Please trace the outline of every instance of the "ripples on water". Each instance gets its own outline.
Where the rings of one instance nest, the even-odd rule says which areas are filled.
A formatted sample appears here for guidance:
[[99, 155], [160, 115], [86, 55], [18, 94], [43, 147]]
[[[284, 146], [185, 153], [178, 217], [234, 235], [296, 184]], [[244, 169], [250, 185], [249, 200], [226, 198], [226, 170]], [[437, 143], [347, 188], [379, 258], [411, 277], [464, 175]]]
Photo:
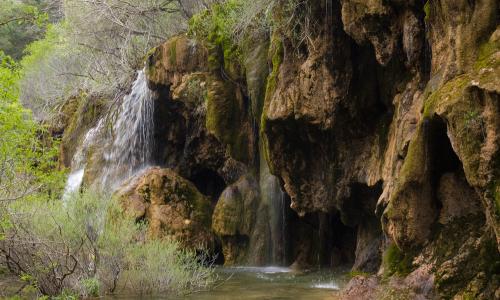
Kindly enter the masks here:
[[[282, 300], [309, 299], [313, 300], [336, 299], [336, 294], [347, 281], [346, 270], [329, 271], [297, 272], [285, 267], [235, 267], [231, 268], [221, 268], [216, 271], [221, 280], [218, 286], [212, 290], [179, 297], [166, 296], [148, 297], [148, 299], [169, 299], [178, 300], [182, 299], [201, 300], [252, 300], [263, 299]], [[141, 297], [122, 296], [113, 299], [140, 299]]]

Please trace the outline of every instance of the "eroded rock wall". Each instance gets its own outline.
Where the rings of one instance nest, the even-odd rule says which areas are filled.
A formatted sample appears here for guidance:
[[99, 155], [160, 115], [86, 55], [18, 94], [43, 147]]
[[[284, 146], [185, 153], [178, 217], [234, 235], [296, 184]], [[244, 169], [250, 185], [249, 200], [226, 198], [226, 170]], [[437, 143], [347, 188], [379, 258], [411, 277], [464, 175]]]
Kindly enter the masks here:
[[[346, 0], [304, 1], [294, 11], [281, 0], [273, 15], [274, 29], [261, 36], [253, 36], [238, 57], [232, 56], [233, 47], [210, 40], [196, 40], [184, 35], [172, 38], [152, 51], [147, 61], [148, 84], [158, 95], [155, 106], [155, 163], [163, 168], [137, 180], [133, 188], [124, 189], [126, 206], [139, 211], [138, 218], [151, 219], [152, 231], [161, 236], [179, 224], [184, 240], [197, 240], [198, 230], [183, 231], [182, 227], [200, 223], [201, 237], [221, 249], [227, 264], [264, 264], [272, 262], [272, 247], [282, 250], [280, 263], [303, 269], [320, 265], [332, 267], [347, 264], [355, 270], [373, 274], [352, 280], [343, 296], [348, 299], [357, 299], [369, 294], [384, 297], [400, 291], [416, 297], [438, 298], [469, 297], [488, 300], [499, 296], [500, 202], [499, 144], [500, 120], [500, 31], [498, 27], [500, 4], [494, 0], [441, 0], [419, 1]], [[263, 179], [272, 176], [283, 190], [282, 202], [291, 208], [283, 211], [285, 241], [275, 247], [269, 237], [274, 231], [270, 227], [269, 200]], [[167, 211], [171, 197], [181, 208], [194, 200], [206, 203], [201, 214], [207, 218], [199, 222], [184, 214], [173, 213], [179, 221], [172, 225], [158, 210]], [[168, 181], [171, 177], [189, 187], [193, 199], [181, 199], [164, 184], [156, 184], [158, 177]], [[154, 184], [165, 199], [153, 204], [140, 186]]]
[[[272, 40], [273, 72], [269, 79], [262, 123], [267, 147], [266, 151], [271, 170], [283, 180], [285, 189], [291, 198], [292, 208], [303, 215], [314, 212], [339, 213], [342, 223], [358, 229], [355, 269], [373, 260], [381, 272], [403, 276], [417, 271], [422, 282], [433, 276], [437, 295], [445, 298], [457, 295], [485, 298], [493, 297], [498, 281], [498, 267], [489, 267], [487, 262], [497, 266], [499, 257], [497, 183], [498, 127], [497, 114], [499, 76], [498, 1], [344, 1], [307, 2], [309, 13], [302, 18], [319, 20], [299, 47], [288, 34], [286, 24]], [[464, 238], [449, 234], [462, 225]], [[380, 252], [385, 252], [385, 263], [379, 265]], [[375, 230], [379, 223], [383, 230]], [[371, 219], [371, 225], [362, 224]], [[469, 269], [461, 275], [464, 266]]]

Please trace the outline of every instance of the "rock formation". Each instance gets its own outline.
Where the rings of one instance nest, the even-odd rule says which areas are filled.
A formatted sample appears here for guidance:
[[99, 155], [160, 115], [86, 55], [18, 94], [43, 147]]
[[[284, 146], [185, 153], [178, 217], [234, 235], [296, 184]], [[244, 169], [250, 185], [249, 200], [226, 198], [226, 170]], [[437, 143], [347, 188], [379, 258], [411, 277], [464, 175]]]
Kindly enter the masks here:
[[[127, 209], [137, 217], [148, 220], [151, 232], [157, 235], [181, 235], [188, 246], [203, 243], [221, 251], [226, 264], [264, 264], [273, 262], [270, 249], [281, 249], [281, 263], [299, 268], [321, 265], [332, 267], [347, 263], [354, 270], [373, 274], [353, 279], [343, 296], [348, 300], [382, 292], [381, 285], [387, 286], [387, 291], [403, 291], [426, 298], [491, 299], [500, 297], [500, 106], [500, 30], [498, 26], [500, 6], [497, 0], [436, 0], [426, 1], [338, 0], [312, 1], [303, 4], [309, 8], [286, 22], [281, 21], [290, 11], [276, 11], [273, 16], [276, 25], [271, 33], [247, 37], [251, 41], [243, 53], [232, 55], [232, 47], [217, 40], [205, 40], [186, 35], [177, 36], [154, 49], [146, 61], [148, 84], [158, 95], [155, 104], [155, 164], [163, 167], [147, 171], [118, 192]], [[283, 211], [284, 240], [273, 247], [270, 205], [262, 179], [272, 175], [283, 191], [287, 208]], [[79, 139], [65, 132], [63, 142], [65, 164], [71, 155], [70, 144]], [[297, 38], [292, 30], [302, 30], [305, 38]], [[79, 121], [81, 114], [74, 114], [69, 123]]]

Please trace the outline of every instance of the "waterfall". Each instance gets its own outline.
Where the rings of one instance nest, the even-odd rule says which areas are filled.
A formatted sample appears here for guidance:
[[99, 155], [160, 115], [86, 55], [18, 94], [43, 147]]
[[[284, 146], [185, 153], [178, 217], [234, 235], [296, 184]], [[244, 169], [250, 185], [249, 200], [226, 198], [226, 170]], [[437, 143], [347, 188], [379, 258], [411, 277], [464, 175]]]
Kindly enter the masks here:
[[130, 93], [124, 97], [112, 128], [112, 143], [107, 149], [104, 155], [105, 165], [102, 176], [101, 187], [107, 189], [109, 188], [114, 189], [121, 183], [149, 165], [151, 161], [153, 146], [153, 136], [154, 124], [153, 117], [155, 93], [148, 86], [145, 71], [141, 69], [138, 73]]
[[286, 262], [286, 234], [286, 218], [285, 214], [286, 210], [285, 198], [285, 194], [282, 190], [278, 178], [271, 174], [265, 158], [261, 156], [260, 165], [260, 183], [261, 195], [263, 202], [267, 204], [268, 210], [270, 234], [269, 240], [270, 244], [270, 251], [269, 255], [272, 265], [284, 265]]
[[82, 184], [84, 176], [86, 161], [90, 147], [95, 143], [96, 137], [101, 130], [103, 126], [103, 120], [101, 119], [96, 126], [92, 128], [86, 133], [82, 143], [78, 147], [72, 159], [71, 164], [71, 172], [67, 180], [63, 197], [63, 199], [67, 199], [70, 194], [79, 190]]
[[[67, 198], [69, 194], [78, 190], [83, 180], [88, 157], [89, 148], [97, 144], [104, 149], [101, 179], [96, 185], [104, 190], [111, 191], [115, 189], [124, 181], [151, 163], [153, 143], [153, 132], [154, 126], [153, 117], [155, 93], [148, 88], [145, 70], [138, 72], [137, 77], [132, 86], [130, 93], [123, 97], [123, 101], [115, 114], [109, 114], [102, 117], [96, 126], [88, 131], [73, 157], [71, 165], [71, 172], [68, 178], [63, 198]], [[114, 120], [113, 125], [109, 129], [105, 125], [108, 120]], [[97, 141], [96, 136], [100, 136], [104, 140]]]

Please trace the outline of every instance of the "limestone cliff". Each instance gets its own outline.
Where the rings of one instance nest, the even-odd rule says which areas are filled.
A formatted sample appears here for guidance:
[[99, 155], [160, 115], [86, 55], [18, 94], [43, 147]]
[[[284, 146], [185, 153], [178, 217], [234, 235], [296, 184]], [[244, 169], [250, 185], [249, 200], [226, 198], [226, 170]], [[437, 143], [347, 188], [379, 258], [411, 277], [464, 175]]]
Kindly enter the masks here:
[[[150, 219], [152, 232], [158, 235], [182, 235], [188, 247], [201, 241], [215, 251], [219, 251], [226, 265], [278, 263], [298, 267], [349, 265], [354, 270], [372, 274], [354, 278], [342, 294], [343, 298], [386, 297], [389, 290], [426, 298], [493, 299], [500, 297], [500, 39], [499, 17], [500, 5], [496, 0], [432, 0], [428, 1], [372, 0], [311, 0], [303, 2], [300, 13], [292, 11], [285, 5], [273, 13], [274, 25], [271, 32], [249, 35], [245, 49], [237, 49], [215, 33], [205, 37], [186, 35], [177, 36], [154, 49], [146, 62], [149, 87], [158, 94], [155, 104], [155, 163], [165, 169], [150, 170], [120, 194], [125, 207], [135, 209], [138, 218]], [[189, 196], [179, 197], [169, 186], [170, 179], [190, 189]], [[281, 216], [274, 216], [272, 207], [278, 200], [286, 204]], [[193, 218], [187, 211], [190, 203], [204, 203]], [[275, 239], [275, 222], [284, 223], [281, 239]], [[146, 192], [161, 193], [161, 200], [150, 200]], [[68, 141], [63, 147], [78, 137], [65, 133]], [[82, 118], [76, 113], [69, 124]], [[180, 208], [182, 213], [171, 212], [174, 206]]]

